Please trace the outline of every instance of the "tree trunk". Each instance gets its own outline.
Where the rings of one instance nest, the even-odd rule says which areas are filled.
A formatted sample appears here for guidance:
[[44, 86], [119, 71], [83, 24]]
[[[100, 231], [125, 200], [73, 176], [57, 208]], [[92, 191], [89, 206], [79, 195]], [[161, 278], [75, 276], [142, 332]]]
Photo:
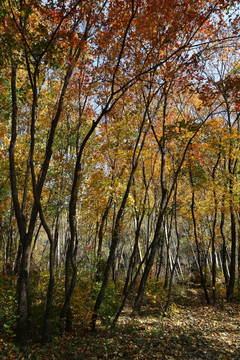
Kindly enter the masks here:
[[223, 210], [222, 209], [221, 216], [220, 229], [223, 243], [222, 244], [221, 254], [222, 260], [222, 264], [223, 272], [225, 280], [226, 289], [227, 289], [229, 281], [229, 274], [227, 260], [227, 255], [226, 238], [224, 232], [224, 226], [225, 218]]
[[144, 212], [143, 212], [140, 220], [138, 221], [137, 222], [137, 227], [135, 233], [135, 239], [134, 246], [129, 262], [129, 264], [126, 277], [123, 291], [123, 295], [125, 295], [127, 291], [129, 281], [133, 272], [133, 271], [135, 264], [136, 257], [138, 252], [139, 244], [139, 237], [142, 223], [144, 216]]
[[138, 291], [133, 307], [133, 314], [138, 313], [140, 313], [141, 306], [144, 294], [147, 281], [150, 272], [153, 265], [154, 260], [158, 247], [160, 240], [160, 236], [163, 220], [163, 213], [160, 211], [155, 231], [154, 238], [151, 245], [151, 250], [148, 258], [146, 262], [145, 268], [142, 276], [138, 290]]
[[164, 257], [163, 258], [164, 252], [164, 234], [160, 234], [160, 243], [159, 247], [158, 266], [156, 276], [157, 281], [159, 281], [162, 268]]
[[178, 261], [179, 252], [180, 244], [180, 239], [178, 230], [177, 217], [176, 201], [177, 189], [177, 185], [176, 183], [176, 188], [174, 196], [175, 210], [174, 214], [175, 232], [177, 240], [177, 245], [175, 251], [176, 249], [175, 259], [171, 270], [169, 282], [168, 295], [166, 303], [164, 307], [164, 311], [167, 312], [168, 312], [169, 309], [172, 292], [173, 277], [175, 272]]
[[[52, 308], [54, 290], [55, 278], [55, 259], [56, 251], [58, 240], [58, 225], [59, 213], [58, 211], [55, 227], [55, 233], [53, 238], [50, 233], [48, 235], [49, 240], [50, 244], [49, 267], [49, 281], [47, 295], [46, 307], [45, 312], [43, 325], [42, 332], [42, 344], [44, 344], [49, 340], [50, 330], [50, 324]], [[50, 232], [49, 228], [48, 232]]]
[[215, 210], [213, 223], [212, 236], [212, 275], [212, 289], [213, 303], [215, 306], [216, 302], [216, 260], [215, 241], [215, 232], [217, 217], [217, 204], [216, 195], [214, 192], [215, 202]]
[[104, 227], [107, 220], [107, 219], [110, 209], [111, 208], [113, 199], [112, 196], [110, 196], [107, 203], [104, 213], [102, 217], [98, 233], [98, 241], [97, 260], [97, 265], [96, 276], [95, 281], [98, 282], [101, 280], [100, 277], [101, 270], [100, 267], [102, 255], [103, 234]]
[[114, 328], [120, 316], [125, 305], [127, 299], [131, 291], [135, 285], [138, 277], [141, 270], [142, 266], [148, 257], [149, 252], [151, 248], [151, 245], [147, 250], [144, 256], [139, 265], [135, 275], [124, 295], [122, 301], [122, 302], [112, 323], [111, 328]]
[[231, 252], [230, 271], [230, 276], [228, 285], [227, 290], [227, 301], [230, 302], [233, 300], [234, 290], [236, 273], [236, 221], [234, 212], [232, 208], [230, 209], [231, 221]]
[[31, 246], [31, 242], [25, 238], [23, 244], [23, 248], [20, 267], [19, 271], [18, 286], [18, 309], [19, 315], [17, 323], [17, 331], [16, 333], [17, 337], [17, 341], [22, 345], [26, 345], [28, 340], [28, 319], [30, 310], [29, 297], [29, 268], [30, 262]]
[[197, 231], [197, 227], [195, 215], [195, 191], [194, 191], [192, 175], [191, 168], [190, 171], [190, 181], [192, 189], [192, 193], [191, 210], [192, 217], [194, 230], [194, 236], [196, 245], [197, 253], [197, 257], [200, 274], [201, 284], [203, 288], [207, 304], [210, 304], [210, 298], [208, 294], [205, 278], [202, 267], [200, 252], [198, 238]]
[[77, 266], [76, 259], [78, 247], [78, 239], [76, 238], [74, 243], [72, 243], [72, 241], [69, 242], [67, 250], [65, 268], [65, 298], [63, 306], [61, 311], [60, 318], [60, 323], [61, 333], [63, 329], [62, 324], [62, 320], [64, 319], [66, 320], [66, 324], [65, 328], [68, 332], [72, 330], [72, 314], [70, 306], [71, 297], [75, 287], [77, 279]]
[[240, 299], [240, 214], [238, 214], [238, 299]]
[[166, 245], [166, 259], [165, 276], [164, 285], [164, 289], [167, 289], [169, 281], [169, 273], [171, 273], [170, 255], [170, 237], [167, 229], [166, 222], [164, 225]]

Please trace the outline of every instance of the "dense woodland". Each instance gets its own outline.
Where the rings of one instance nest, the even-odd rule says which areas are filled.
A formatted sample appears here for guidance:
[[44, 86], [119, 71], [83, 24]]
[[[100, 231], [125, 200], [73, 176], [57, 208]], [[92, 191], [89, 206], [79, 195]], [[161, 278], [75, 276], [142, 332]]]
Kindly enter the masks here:
[[175, 298], [181, 299], [182, 289], [199, 284], [203, 304], [217, 304], [225, 299], [228, 303], [240, 299], [240, 96], [239, 1], [195, 0], [2, 0], [0, 6], [1, 53], [0, 62], [0, 156], [1, 160], [0, 183], [0, 245], [1, 287], [0, 333], [25, 346], [29, 340], [46, 343], [54, 337], [75, 329], [76, 324], [84, 329], [115, 328], [125, 309], [137, 317], [148, 301], [163, 317], [176, 310]]

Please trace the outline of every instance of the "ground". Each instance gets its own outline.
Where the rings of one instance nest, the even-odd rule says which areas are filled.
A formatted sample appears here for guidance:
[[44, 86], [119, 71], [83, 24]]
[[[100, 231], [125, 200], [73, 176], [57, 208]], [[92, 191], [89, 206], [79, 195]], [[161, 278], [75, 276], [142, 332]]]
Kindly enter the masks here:
[[240, 328], [239, 303], [228, 304], [222, 301], [215, 306], [203, 305], [196, 295], [197, 290], [191, 289], [188, 294], [189, 303], [175, 306], [168, 316], [164, 317], [159, 314], [157, 309], [144, 308], [141, 316], [132, 318], [127, 311], [123, 314], [116, 329], [112, 330], [99, 326], [95, 333], [76, 327], [71, 334], [66, 334], [62, 337], [56, 338], [49, 344], [43, 347], [37, 344], [21, 349], [17, 347], [12, 343], [1, 340], [1, 360], [18, 359], [35, 359], [48, 360], [52, 359], [81, 360], [115, 359], [134, 360], [149, 360], [153, 359], [168, 360], [240, 360]]

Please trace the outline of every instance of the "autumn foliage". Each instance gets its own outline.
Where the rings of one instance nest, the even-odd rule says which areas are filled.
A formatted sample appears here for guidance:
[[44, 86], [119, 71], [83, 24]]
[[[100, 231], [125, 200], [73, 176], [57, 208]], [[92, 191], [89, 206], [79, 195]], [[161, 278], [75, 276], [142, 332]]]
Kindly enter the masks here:
[[230, 302], [240, 297], [240, 209], [239, 176], [240, 132], [239, 1], [216, 1], [96, 0], [2, 0], [0, 7], [0, 43], [2, 54], [0, 61], [0, 157], [1, 161], [0, 184], [0, 262], [3, 275], [3, 291], [9, 281], [9, 295], [6, 301], [11, 304], [8, 318], [0, 312], [3, 327], [0, 332], [23, 345], [29, 340], [47, 342], [54, 336], [79, 327], [93, 330], [101, 325], [114, 328], [127, 305], [134, 315], [139, 314], [145, 301], [165, 316], [176, 310], [172, 301], [172, 293], [179, 301], [177, 286], [197, 284], [201, 285], [206, 302], [213, 305], [225, 297]]

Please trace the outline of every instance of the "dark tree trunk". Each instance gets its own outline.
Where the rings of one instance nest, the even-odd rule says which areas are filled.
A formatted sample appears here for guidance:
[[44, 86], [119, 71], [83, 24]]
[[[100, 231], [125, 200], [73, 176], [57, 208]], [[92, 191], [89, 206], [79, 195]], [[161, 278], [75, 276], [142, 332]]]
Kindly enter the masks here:
[[230, 209], [231, 223], [231, 252], [230, 271], [230, 276], [228, 285], [227, 290], [227, 301], [230, 302], [233, 300], [234, 290], [236, 274], [236, 221], [234, 212], [232, 208]]
[[238, 283], [237, 281], [238, 287], [238, 299], [240, 299], [240, 214], [238, 214]]
[[130, 284], [123, 297], [122, 302], [112, 323], [111, 328], [114, 328], [121, 314], [126, 303], [128, 297], [136, 283], [138, 277], [140, 273], [142, 266], [145, 262], [148, 257], [149, 252], [151, 249], [151, 245], [147, 250], [144, 256], [144, 257], [140, 263], [133, 279], [130, 283]]
[[199, 245], [197, 231], [197, 225], [195, 215], [195, 195], [191, 169], [190, 170], [190, 181], [192, 189], [192, 193], [191, 210], [192, 217], [194, 230], [194, 235], [197, 252], [197, 257], [199, 269], [200, 273], [201, 285], [203, 289], [207, 304], [210, 304], [210, 299], [207, 288], [204, 274], [203, 272], [201, 259]]
[[135, 233], [135, 239], [134, 246], [129, 262], [129, 264], [126, 277], [123, 291], [123, 295], [125, 295], [126, 294], [130, 278], [132, 278], [132, 274], [134, 269], [135, 264], [139, 246], [139, 237], [142, 223], [144, 216], [144, 211], [139, 221], [137, 221], [137, 227]]
[[212, 291], [213, 303], [215, 306], [216, 302], [216, 257], [215, 242], [216, 230], [215, 232], [216, 227], [217, 217], [217, 204], [216, 195], [214, 192], [215, 202], [215, 210], [213, 222], [212, 235], [211, 244], [212, 242]]
[[213, 192], [214, 200], [214, 213], [213, 224], [211, 234], [212, 255], [212, 291], [213, 303], [215, 306], [216, 302], [216, 258], [215, 241], [216, 233], [217, 213], [217, 208], [218, 208], [216, 192], [215, 187], [215, 182], [214, 184], [217, 167], [220, 161], [221, 155], [219, 152], [216, 163], [213, 168], [212, 175], [213, 184], [214, 188]]
[[223, 274], [224, 274], [226, 289], [227, 289], [229, 281], [228, 267], [227, 260], [227, 252], [226, 239], [224, 231], [224, 226], [225, 218], [223, 210], [222, 209], [221, 216], [220, 229], [223, 243], [222, 244], [221, 254], [222, 260]]
[[170, 276], [169, 283], [168, 294], [166, 303], [164, 307], [164, 311], [167, 312], [168, 312], [170, 304], [172, 292], [172, 289], [173, 279], [177, 264], [178, 260], [180, 244], [180, 239], [178, 230], [177, 219], [177, 211], [176, 206], [177, 206], [176, 202], [177, 188], [177, 184], [174, 196], [175, 210], [174, 215], [175, 233], [177, 238], [177, 242], [175, 258], [171, 271]]
[[164, 256], [164, 234], [160, 234], [160, 242], [159, 249], [158, 264], [156, 276], [157, 281], [159, 281], [162, 268], [163, 264]]
[[21, 260], [19, 276], [18, 281], [18, 303], [19, 315], [17, 323], [17, 329], [16, 333], [17, 337], [17, 341], [22, 345], [26, 345], [28, 341], [28, 321], [30, 309], [29, 296], [29, 269], [31, 249], [31, 243], [25, 239], [23, 246], [23, 250]]
[[168, 231], [166, 227], [166, 224], [164, 224], [165, 229], [165, 233], [166, 249], [166, 259], [165, 276], [164, 285], [164, 289], [167, 289], [169, 282], [169, 274], [171, 273], [170, 258], [170, 237]]
[[140, 313], [141, 306], [144, 294], [147, 281], [149, 275], [151, 270], [158, 247], [160, 239], [160, 234], [162, 226], [163, 220], [163, 214], [161, 211], [159, 214], [157, 223], [155, 231], [154, 238], [151, 245], [151, 250], [149, 254], [149, 256], [146, 262], [145, 268], [142, 276], [138, 290], [138, 291], [133, 307], [133, 314], [138, 313]]
[[97, 260], [97, 265], [96, 276], [95, 281], [98, 282], [101, 280], [100, 275], [101, 271], [100, 267], [102, 255], [102, 248], [104, 231], [104, 227], [107, 220], [108, 215], [112, 205], [112, 201], [113, 199], [111, 195], [110, 198], [109, 198], [103, 215], [101, 221], [98, 233], [98, 241]]
[[65, 268], [65, 298], [63, 306], [61, 311], [60, 318], [60, 323], [61, 333], [63, 329], [62, 324], [62, 320], [65, 319], [66, 321], [65, 328], [68, 332], [72, 330], [72, 314], [70, 306], [71, 298], [76, 284], [77, 278], [77, 266], [76, 259], [78, 247], [78, 239], [76, 238], [74, 243], [73, 244], [70, 240], [67, 250]]
[[[58, 211], [55, 227], [55, 232], [54, 237], [51, 236], [49, 228], [47, 231], [48, 231], [48, 237], [50, 244], [49, 266], [49, 280], [47, 293], [47, 297], [46, 306], [43, 325], [42, 332], [42, 344], [45, 344], [48, 340], [49, 342], [50, 330], [50, 325], [52, 308], [54, 291], [55, 277], [55, 258], [58, 239], [58, 227], [59, 213]], [[44, 224], [44, 227], [46, 227], [46, 224]]]

